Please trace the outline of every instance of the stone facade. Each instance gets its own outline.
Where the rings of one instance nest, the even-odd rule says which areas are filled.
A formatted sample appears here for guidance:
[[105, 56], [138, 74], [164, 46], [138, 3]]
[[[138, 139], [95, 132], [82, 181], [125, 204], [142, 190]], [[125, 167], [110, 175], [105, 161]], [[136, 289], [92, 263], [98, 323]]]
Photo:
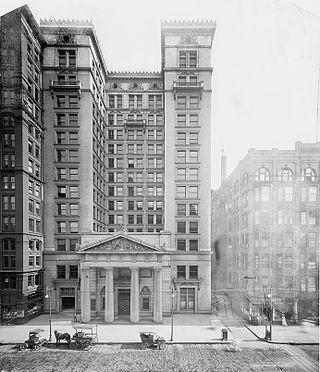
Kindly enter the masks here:
[[[44, 197], [43, 201], [44, 275], [39, 282], [42, 296], [46, 293], [45, 309], [57, 312], [69, 308], [80, 314], [84, 322], [100, 318], [109, 323], [120, 317], [127, 317], [134, 324], [145, 317], [159, 323], [173, 306], [174, 311], [194, 313], [210, 311], [211, 280], [210, 219], [210, 159], [206, 154], [210, 152], [211, 121], [211, 51], [215, 27], [212, 22], [164, 22], [161, 27], [162, 43], [162, 72], [108, 72], [92, 23], [85, 21], [42, 20], [39, 28], [33, 20], [34, 33], [41, 41], [41, 92], [43, 96], [43, 148], [40, 157], [43, 162]], [[15, 10], [17, 15], [30, 13], [28, 6]], [[17, 198], [25, 196], [25, 188], [14, 191]], [[13, 34], [21, 37], [16, 29]], [[16, 149], [24, 148], [21, 143]]]

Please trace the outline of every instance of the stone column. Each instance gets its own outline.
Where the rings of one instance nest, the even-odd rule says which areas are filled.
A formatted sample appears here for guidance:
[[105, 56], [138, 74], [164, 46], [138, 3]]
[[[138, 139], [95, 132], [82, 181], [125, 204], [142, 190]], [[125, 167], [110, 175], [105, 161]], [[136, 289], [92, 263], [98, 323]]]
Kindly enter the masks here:
[[104, 270], [106, 270], [105, 287], [105, 322], [108, 323], [112, 323], [114, 320], [114, 293], [113, 272], [113, 267], [108, 267]]
[[130, 302], [130, 322], [134, 323], [138, 323], [139, 321], [139, 269], [138, 267], [135, 267], [131, 268], [131, 281]]
[[153, 269], [154, 275], [154, 294], [153, 299], [154, 297], [154, 301], [153, 308], [154, 306], [153, 317], [153, 321], [157, 323], [162, 323], [163, 319], [162, 314], [162, 274], [160, 266]]
[[81, 321], [85, 323], [90, 321], [91, 319], [91, 313], [90, 292], [90, 268], [81, 268], [81, 283], [80, 287], [81, 299]]

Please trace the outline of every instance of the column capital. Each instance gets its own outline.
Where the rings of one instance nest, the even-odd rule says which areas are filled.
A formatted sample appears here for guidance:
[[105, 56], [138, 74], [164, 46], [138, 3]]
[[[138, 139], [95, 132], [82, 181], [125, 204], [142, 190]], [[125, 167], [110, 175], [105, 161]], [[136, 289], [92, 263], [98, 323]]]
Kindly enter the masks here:
[[153, 269], [154, 271], [159, 272], [163, 269], [162, 268], [161, 266], [154, 266]]
[[114, 267], [112, 266], [107, 266], [103, 268], [107, 271], [113, 271], [114, 269]]
[[140, 268], [141, 267], [135, 266], [131, 266], [130, 269], [132, 271], [138, 271]]

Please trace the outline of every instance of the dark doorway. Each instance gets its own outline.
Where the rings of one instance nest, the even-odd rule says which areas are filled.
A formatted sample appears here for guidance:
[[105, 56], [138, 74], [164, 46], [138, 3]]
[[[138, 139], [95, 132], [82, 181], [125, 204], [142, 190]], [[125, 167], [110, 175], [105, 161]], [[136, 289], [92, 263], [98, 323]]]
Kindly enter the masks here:
[[119, 315], [130, 315], [130, 289], [119, 289], [118, 292], [118, 299], [119, 311]]
[[68, 309], [75, 308], [75, 297], [62, 297], [62, 310]]

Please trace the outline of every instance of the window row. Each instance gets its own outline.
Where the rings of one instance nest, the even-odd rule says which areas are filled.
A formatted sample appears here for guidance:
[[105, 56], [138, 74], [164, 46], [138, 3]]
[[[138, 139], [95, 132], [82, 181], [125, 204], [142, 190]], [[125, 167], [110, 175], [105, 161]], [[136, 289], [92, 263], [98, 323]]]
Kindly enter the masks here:
[[199, 249], [199, 240], [195, 239], [177, 239], [176, 242], [176, 249], [180, 251], [198, 251]]
[[7, 147], [14, 148], [15, 146], [15, 134], [13, 133], [4, 132], [2, 133], [3, 139], [3, 147]]
[[57, 167], [56, 170], [56, 178], [59, 180], [79, 180], [79, 175], [78, 168], [63, 168]]
[[[271, 173], [269, 169], [265, 167], [261, 167], [256, 171], [255, 176], [255, 181], [262, 182], [266, 182], [271, 181]], [[305, 168], [302, 172], [301, 177], [302, 177], [302, 181], [312, 182], [316, 181], [316, 172], [311, 166]], [[276, 179], [280, 181], [293, 181], [294, 174], [292, 170], [286, 167], [281, 169]]]
[[28, 151], [30, 155], [32, 155], [38, 159], [40, 159], [40, 146], [36, 144], [30, 138], [28, 141]]
[[57, 95], [56, 98], [56, 107], [59, 108], [78, 108], [79, 106], [79, 97], [76, 95]]
[[191, 222], [183, 221], [177, 221], [177, 226], [176, 230], [178, 234], [198, 234], [199, 232], [199, 222], [197, 221], [189, 221]]
[[35, 177], [39, 178], [40, 176], [41, 169], [40, 165], [33, 160], [29, 158], [28, 161], [28, 169], [29, 173], [33, 174]]
[[56, 125], [59, 126], [64, 126], [77, 127], [79, 124], [78, 114], [76, 113], [57, 113], [56, 116]]
[[78, 150], [57, 149], [56, 149], [56, 161], [59, 162], [78, 162], [79, 160], [79, 155]]
[[192, 199], [199, 198], [199, 187], [197, 186], [177, 186], [177, 198], [182, 199], [189, 198], [187, 199]]
[[178, 203], [177, 206], [177, 216], [197, 216], [198, 214], [198, 210], [199, 204], [197, 203]]
[[29, 179], [28, 184], [29, 195], [30, 194], [35, 195], [37, 197], [41, 198], [42, 193], [41, 191], [41, 187], [40, 183], [38, 183], [33, 180]]
[[196, 265], [178, 265], [177, 268], [177, 279], [198, 279], [198, 266]]
[[57, 186], [57, 196], [60, 198], [78, 198], [79, 196], [79, 187], [76, 185], [73, 186], [69, 185], [59, 185], [61, 186]]
[[78, 265], [57, 265], [57, 279], [78, 279], [79, 275]]
[[57, 233], [79, 233], [79, 221], [57, 221]]
[[3, 161], [3, 167], [6, 168], [14, 168], [15, 166], [15, 154], [4, 154], [2, 155]]
[[3, 231], [15, 231], [16, 221], [14, 216], [5, 216], [5, 214], [2, 218], [2, 227]]
[[61, 203], [57, 204], [57, 214], [60, 216], [78, 216], [79, 214], [79, 204], [71, 203]]
[[182, 132], [178, 131], [177, 134], [177, 144], [180, 145], [198, 145], [199, 143], [199, 132]]
[[200, 97], [198, 96], [182, 96], [178, 95], [176, 99], [176, 109], [199, 109], [200, 107]]
[[198, 163], [199, 161], [199, 150], [177, 150], [177, 163]]
[[79, 244], [79, 240], [77, 239], [71, 239], [63, 238], [65, 239], [58, 238], [60, 239], [56, 239], [56, 247], [57, 251], [75, 251], [78, 244]]
[[35, 232], [40, 233], [41, 231], [41, 221], [37, 219], [31, 218], [29, 218], [29, 224], [28, 222], [29, 232]]
[[79, 133], [77, 132], [67, 131], [69, 132], [61, 131], [56, 131], [55, 134], [55, 143], [58, 144], [78, 144], [79, 142]]
[[181, 167], [177, 168], [176, 173], [177, 180], [182, 181], [198, 181], [199, 179], [199, 168], [179, 168]]

